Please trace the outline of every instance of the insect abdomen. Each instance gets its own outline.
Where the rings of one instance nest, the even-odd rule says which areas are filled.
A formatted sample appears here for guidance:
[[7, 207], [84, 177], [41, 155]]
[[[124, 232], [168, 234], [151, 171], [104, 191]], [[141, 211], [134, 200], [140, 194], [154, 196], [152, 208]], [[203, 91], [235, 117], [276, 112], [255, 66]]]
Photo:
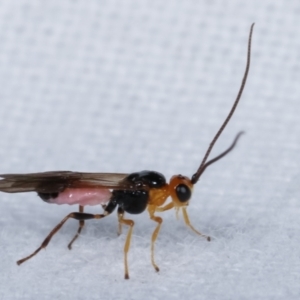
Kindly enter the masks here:
[[53, 199], [57, 198], [59, 193], [58, 192], [54, 193], [44, 193], [38, 192], [38, 195], [43, 201], [47, 202], [51, 202], [51, 199]]
[[43, 200], [48, 203], [61, 204], [67, 204], [72, 205], [77, 204], [82, 206], [91, 205], [107, 204], [110, 199], [112, 194], [109, 189], [99, 188], [66, 188], [63, 192], [58, 192], [48, 193], [38, 192], [38, 196]]

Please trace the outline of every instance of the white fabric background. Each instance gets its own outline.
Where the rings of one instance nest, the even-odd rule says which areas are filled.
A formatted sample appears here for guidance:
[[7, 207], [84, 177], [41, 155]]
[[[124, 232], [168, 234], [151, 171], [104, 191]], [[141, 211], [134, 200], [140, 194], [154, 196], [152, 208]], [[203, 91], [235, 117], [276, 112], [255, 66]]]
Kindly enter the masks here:
[[[188, 211], [193, 225], [204, 233], [214, 237], [210, 243], [198, 237], [184, 225], [183, 220], [177, 221], [173, 211], [162, 214], [164, 221], [156, 246], [156, 260], [161, 270], [157, 275], [150, 264], [150, 237], [155, 225], [145, 213], [133, 217], [136, 223], [129, 259], [130, 281], [124, 281], [123, 254], [125, 234], [118, 237], [116, 214], [100, 221], [89, 221], [71, 252], [66, 246], [77, 229], [77, 222], [70, 220], [53, 239], [46, 250], [21, 266], [16, 266], [15, 261], [29, 254], [37, 248], [52, 228], [66, 215], [78, 207], [48, 205], [33, 194], [0, 194], [0, 299], [144, 299], [286, 299], [300, 299], [300, 227], [299, 172], [300, 128], [299, 114], [300, 92], [299, 80], [300, 62], [300, 5], [299, 1], [195, 1], [137, 1], [2, 1], [0, 6], [0, 129], [1, 134], [0, 173], [24, 173], [54, 170], [67, 170], [97, 172], [130, 172], [148, 169], [162, 172], [167, 177], [180, 173], [190, 176], [195, 172], [211, 140], [227, 114], [236, 96], [245, 68], [247, 41], [251, 23], [255, 21], [251, 70], [242, 99], [233, 118], [215, 147], [212, 157], [228, 147], [239, 130], [247, 131], [233, 152], [208, 169], [196, 186]], [[88, 212], [101, 212], [101, 208], [91, 207]]]

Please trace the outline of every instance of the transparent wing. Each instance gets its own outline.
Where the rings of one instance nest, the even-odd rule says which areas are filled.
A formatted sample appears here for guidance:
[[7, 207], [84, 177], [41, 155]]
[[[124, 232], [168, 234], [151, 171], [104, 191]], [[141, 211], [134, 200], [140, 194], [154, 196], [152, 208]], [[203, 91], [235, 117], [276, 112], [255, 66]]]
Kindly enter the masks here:
[[131, 190], [140, 188], [134, 185], [126, 179], [129, 174], [109, 173], [86, 173], [66, 171], [55, 171], [51, 172], [34, 173], [24, 174], [4, 174], [0, 175], [0, 191], [10, 193], [30, 192], [32, 191], [46, 193], [62, 192], [65, 188], [97, 188], [114, 189]]

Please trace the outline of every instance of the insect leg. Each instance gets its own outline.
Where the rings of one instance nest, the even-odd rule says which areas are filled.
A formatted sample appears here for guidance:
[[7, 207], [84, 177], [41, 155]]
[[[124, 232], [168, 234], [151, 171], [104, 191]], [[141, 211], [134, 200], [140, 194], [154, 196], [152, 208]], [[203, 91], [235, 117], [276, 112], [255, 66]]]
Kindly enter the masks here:
[[[78, 230], [76, 234], [73, 238], [68, 245], [69, 250], [73, 249], [72, 248], [72, 245], [73, 243], [78, 237], [81, 232], [82, 228], [83, 228], [85, 223], [84, 220], [79, 220], [79, 226]], [[82, 213], [84, 212], [84, 206], [79, 205], [79, 212]]]
[[164, 220], [160, 217], [152, 215], [151, 217], [150, 215], [150, 219], [158, 223], [158, 224], [155, 229], [152, 235], [151, 242], [151, 261], [154, 268], [157, 272], [159, 271], [159, 267], [156, 264], [154, 260], [154, 245], [157, 238], [158, 234], [160, 230], [161, 225], [163, 221]]
[[210, 241], [211, 239], [210, 237], [205, 235], [198, 231], [191, 225], [186, 209], [186, 207], [182, 207], [182, 209], [184, 220], [187, 226], [191, 229], [196, 233], [201, 236], [207, 239], [207, 241]]
[[155, 210], [157, 212], [163, 212], [170, 209], [174, 208], [174, 204], [175, 203], [171, 202], [166, 205], [162, 207], [156, 207]]
[[125, 274], [125, 279], [129, 279], [128, 264], [128, 262], [127, 257], [130, 245], [131, 238], [134, 224], [134, 221], [129, 219], [124, 219], [124, 211], [123, 209], [119, 207], [118, 210], [118, 216], [119, 224], [124, 224], [130, 226], [129, 231], [128, 231], [124, 247], [124, 256]]
[[18, 266], [19, 265], [36, 255], [40, 250], [46, 248], [49, 243], [51, 239], [61, 228], [67, 220], [72, 218], [80, 221], [81, 220], [95, 219], [99, 219], [103, 218], [107, 216], [113, 211], [116, 206], [116, 203], [112, 203], [110, 202], [105, 211], [103, 214], [91, 214], [80, 212], [75, 212], [71, 213], [64, 218], [57, 226], [55, 226], [42, 243], [41, 246], [28, 256], [22, 259], [17, 261]]
[[163, 220], [162, 218], [154, 215], [155, 212], [157, 211], [162, 212], [173, 208], [174, 206], [173, 202], [172, 202], [162, 207], [157, 207], [153, 205], [149, 205], [148, 208], [149, 213], [150, 215], [150, 219], [158, 223], [152, 235], [151, 240], [151, 262], [154, 268], [157, 272], [159, 271], [159, 267], [156, 264], [154, 258], [154, 245], [161, 227]]
[[[122, 224], [119, 220], [118, 227], [118, 235], [121, 235], [122, 233]], [[125, 212], [123, 212], [123, 217], [124, 219]]]

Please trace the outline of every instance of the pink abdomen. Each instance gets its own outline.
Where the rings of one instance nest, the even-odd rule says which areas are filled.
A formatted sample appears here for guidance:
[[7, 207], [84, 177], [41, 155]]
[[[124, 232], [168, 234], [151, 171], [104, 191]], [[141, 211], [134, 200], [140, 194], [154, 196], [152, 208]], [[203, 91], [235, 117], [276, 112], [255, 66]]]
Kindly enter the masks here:
[[51, 198], [47, 201], [48, 203], [63, 204], [67, 204], [71, 205], [76, 204], [83, 206], [90, 205], [99, 205], [107, 204], [111, 197], [111, 192], [109, 189], [97, 188], [66, 188], [63, 192], [59, 193], [56, 198]]

